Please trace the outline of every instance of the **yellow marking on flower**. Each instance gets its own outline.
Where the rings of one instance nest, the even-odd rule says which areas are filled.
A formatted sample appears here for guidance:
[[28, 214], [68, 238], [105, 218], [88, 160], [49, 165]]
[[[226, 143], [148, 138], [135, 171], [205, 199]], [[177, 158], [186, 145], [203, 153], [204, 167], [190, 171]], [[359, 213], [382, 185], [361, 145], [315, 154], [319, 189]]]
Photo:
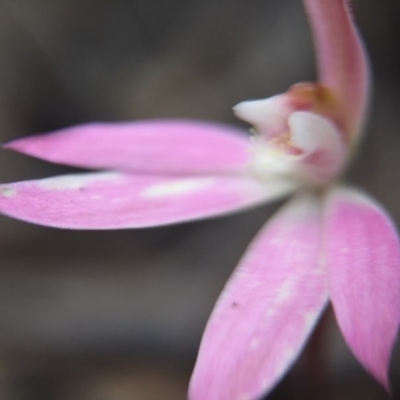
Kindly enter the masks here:
[[345, 114], [342, 105], [334, 91], [332, 89], [317, 83], [311, 83], [299, 83], [294, 85], [289, 88], [288, 92], [292, 97], [293, 104], [296, 109], [301, 110], [310, 111], [325, 117], [339, 127], [341, 130], [345, 131], [345, 121], [342, 119]]
[[289, 92], [294, 98], [300, 107], [302, 105], [311, 107], [310, 110], [319, 113], [324, 114], [328, 112], [335, 113], [338, 107], [338, 102], [337, 97], [334, 93], [333, 90], [323, 85], [316, 83], [304, 82], [306, 83], [300, 83], [293, 85], [289, 88]]

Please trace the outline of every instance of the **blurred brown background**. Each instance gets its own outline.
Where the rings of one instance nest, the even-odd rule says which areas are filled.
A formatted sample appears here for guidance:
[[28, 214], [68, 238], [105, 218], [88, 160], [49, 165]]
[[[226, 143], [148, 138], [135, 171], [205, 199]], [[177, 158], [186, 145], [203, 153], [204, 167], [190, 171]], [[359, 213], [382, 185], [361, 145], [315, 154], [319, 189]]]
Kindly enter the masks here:
[[[75, 232], [39, 227], [1, 217], [0, 232], [1, 267], [0, 292], [0, 400], [183, 400], [203, 329], [216, 297], [252, 237], [277, 206], [271, 206], [219, 219], [156, 229], [103, 232]], [[0, 141], [5, 141], [32, 133], [48, 131], [83, 122], [123, 120], [157, 117], [197, 118], [241, 124], [232, 117], [231, 107], [242, 100], [266, 97], [284, 91], [295, 82], [315, 79], [314, 59], [310, 36], [300, 0], [0, 0]], [[355, 0], [353, 8], [370, 53], [375, 80], [372, 114], [362, 152], [351, 173], [351, 180], [369, 191], [384, 204], [400, 224], [400, 2], [396, 0]], [[388, 398], [349, 354], [336, 328], [329, 312], [321, 328], [294, 369], [270, 397], [274, 399], [378, 400]], [[72, 170], [2, 151], [0, 159], [0, 178], [2, 182], [52, 175]], [[398, 349], [392, 363], [391, 375], [396, 399], [400, 396], [400, 358]]]

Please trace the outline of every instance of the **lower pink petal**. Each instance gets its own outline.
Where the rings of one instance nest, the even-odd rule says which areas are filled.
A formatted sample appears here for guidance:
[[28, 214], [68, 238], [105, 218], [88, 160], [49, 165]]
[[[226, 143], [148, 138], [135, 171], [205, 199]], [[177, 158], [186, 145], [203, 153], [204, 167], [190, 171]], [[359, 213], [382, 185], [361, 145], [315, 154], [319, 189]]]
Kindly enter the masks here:
[[309, 195], [305, 195], [291, 201], [272, 221], [265, 226], [250, 247], [222, 293], [210, 318], [202, 340], [197, 362], [191, 382], [189, 394], [190, 400], [254, 400], [266, 393], [278, 382], [297, 357], [327, 302], [327, 294], [325, 270], [320, 261], [321, 221], [319, 200]]
[[162, 177], [150, 175], [135, 175], [110, 172], [106, 173], [90, 173], [69, 175], [39, 180], [0, 185], [0, 212], [19, 219], [48, 226], [79, 229], [111, 229], [154, 226], [204, 218], [231, 212], [283, 196], [293, 189], [293, 184], [286, 182], [272, 182], [268, 185], [262, 185], [244, 175], [229, 175], [197, 177]]
[[331, 298], [338, 322], [347, 343], [357, 358], [372, 375], [389, 391], [389, 386], [387, 374], [391, 351], [396, 337], [400, 319], [400, 254], [398, 238], [393, 224], [383, 209], [367, 196], [354, 189], [341, 188], [333, 190], [328, 199], [325, 234], [326, 240], [326, 251]]
[[95, 169], [120, 169], [141, 172], [185, 174], [242, 170], [247, 162], [250, 143], [248, 133], [231, 126], [195, 121], [161, 120], [150, 120], [127, 123], [105, 123], [89, 124], [72, 127], [49, 134], [29, 137], [15, 140], [4, 147], [51, 162]]

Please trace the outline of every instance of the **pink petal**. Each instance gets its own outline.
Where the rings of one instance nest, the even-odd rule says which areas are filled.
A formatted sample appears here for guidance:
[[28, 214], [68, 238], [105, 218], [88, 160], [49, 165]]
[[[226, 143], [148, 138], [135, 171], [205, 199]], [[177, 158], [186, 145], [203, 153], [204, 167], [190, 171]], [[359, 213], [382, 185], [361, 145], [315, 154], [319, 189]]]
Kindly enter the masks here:
[[353, 189], [340, 188], [333, 191], [329, 197], [328, 210], [325, 230], [327, 258], [331, 298], [338, 322], [347, 343], [357, 358], [372, 375], [389, 391], [389, 386], [387, 374], [391, 351], [396, 337], [400, 319], [400, 254], [398, 238], [391, 220], [382, 208], [367, 196]]
[[347, 154], [346, 147], [340, 132], [330, 121], [314, 113], [303, 111], [298, 111], [291, 114], [289, 118], [289, 124], [291, 132], [291, 141], [294, 146], [302, 150], [304, 154], [301, 158], [301, 162], [297, 168], [297, 172], [304, 178], [312, 183], [321, 183], [330, 181], [338, 174], [343, 167]]
[[190, 400], [255, 400], [270, 390], [279, 381], [298, 355], [327, 302], [327, 294], [325, 270], [320, 261], [320, 239], [321, 221], [319, 200], [308, 194], [291, 201], [271, 222], [266, 225], [252, 244], [232, 276], [219, 299], [206, 328], [202, 341], [197, 362], [190, 385], [189, 396]]
[[365, 117], [369, 91], [369, 72], [368, 63], [363, 45], [354, 23], [349, 7], [349, 0], [303, 0], [312, 26], [317, 52], [319, 68], [320, 82], [334, 89], [342, 103], [342, 112], [346, 114], [347, 129], [353, 136], [358, 133]]
[[236, 171], [242, 169], [248, 160], [249, 139], [247, 133], [233, 127], [196, 121], [151, 120], [131, 123], [104, 123], [82, 125], [66, 129], [50, 134], [36, 136], [15, 140], [4, 147], [51, 162], [97, 169], [120, 169], [144, 172], [172, 173], [176, 174]]
[[39, 180], [0, 185], [0, 212], [19, 219], [48, 226], [79, 229], [111, 229], [154, 226], [204, 218], [240, 210], [284, 195], [295, 188], [288, 182], [272, 182], [268, 185], [261, 185], [247, 176], [235, 175], [180, 177], [159, 177], [151, 175], [136, 175], [108, 172], [69, 175]]

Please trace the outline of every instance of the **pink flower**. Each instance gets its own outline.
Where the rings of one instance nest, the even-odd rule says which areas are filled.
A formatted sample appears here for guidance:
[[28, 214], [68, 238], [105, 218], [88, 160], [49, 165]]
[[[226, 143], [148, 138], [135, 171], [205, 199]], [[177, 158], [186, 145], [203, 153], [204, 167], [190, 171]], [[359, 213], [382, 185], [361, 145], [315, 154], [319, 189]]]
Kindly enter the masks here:
[[31, 222], [58, 227], [82, 229], [111, 229], [154, 226], [210, 217], [254, 206], [294, 192], [293, 199], [264, 227], [250, 246], [221, 295], [205, 330], [189, 392], [190, 400], [253, 400], [271, 390], [295, 360], [330, 299], [340, 328], [348, 345], [362, 365], [389, 391], [387, 370], [400, 319], [400, 256], [398, 239], [392, 221], [376, 202], [360, 191], [337, 183], [360, 137], [368, 100], [368, 67], [362, 44], [353, 23], [347, 0], [304, 0], [316, 42], [320, 78], [317, 84], [297, 84], [283, 94], [264, 100], [244, 102], [235, 107], [236, 115], [253, 125], [256, 132], [250, 140], [246, 134], [232, 127], [189, 121], [149, 121], [120, 124], [93, 124], [66, 129], [52, 134], [17, 140], [4, 147], [53, 162], [109, 171], [79, 174], [1, 185], [0, 210], [5, 214]]

